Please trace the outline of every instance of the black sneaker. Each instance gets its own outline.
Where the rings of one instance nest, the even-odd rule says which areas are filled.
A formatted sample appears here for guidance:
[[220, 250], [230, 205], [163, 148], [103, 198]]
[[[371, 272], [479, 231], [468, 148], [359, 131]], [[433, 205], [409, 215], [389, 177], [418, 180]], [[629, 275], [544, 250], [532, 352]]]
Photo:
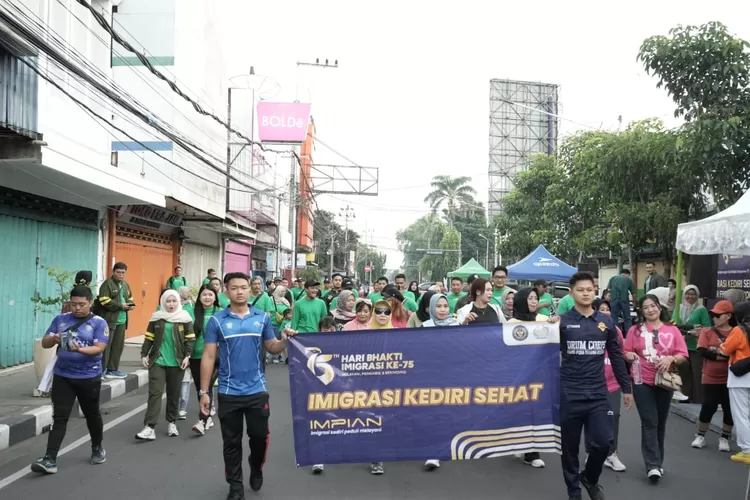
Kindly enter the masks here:
[[586, 490], [591, 500], [605, 500], [602, 486], [598, 483], [592, 484], [587, 480], [584, 473], [580, 473], [580, 483]]
[[263, 482], [263, 476], [262, 471], [252, 471], [250, 476], [249, 483], [251, 489], [256, 492], [262, 488]]
[[39, 459], [31, 465], [31, 471], [36, 473], [43, 474], [54, 474], [58, 472], [56, 460], [48, 455]]
[[242, 489], [230, 489], [230, 490], [226, 498], [226, 500], [243, 500], [245, 499], [244, 492]]
[[106, 452], [102, 446], [92, 447], [92, 452], [90, 462], [93, 465], [102, 464], [106, 462]]

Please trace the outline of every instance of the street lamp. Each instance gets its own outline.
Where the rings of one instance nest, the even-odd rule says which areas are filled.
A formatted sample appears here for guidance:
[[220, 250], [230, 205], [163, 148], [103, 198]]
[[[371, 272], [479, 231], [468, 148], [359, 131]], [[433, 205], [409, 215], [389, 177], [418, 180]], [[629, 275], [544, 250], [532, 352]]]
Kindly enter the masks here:
[[485, 267], [485, 269], [489, 269], [489, 239], [486, 237], [480, 234], [477, 235], [486, 241]]

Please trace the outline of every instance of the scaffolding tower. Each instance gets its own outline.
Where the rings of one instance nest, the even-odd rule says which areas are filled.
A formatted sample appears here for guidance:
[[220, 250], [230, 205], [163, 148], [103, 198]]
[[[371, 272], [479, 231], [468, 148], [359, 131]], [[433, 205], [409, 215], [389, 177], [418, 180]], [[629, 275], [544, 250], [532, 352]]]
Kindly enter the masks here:
[[555, 84], [509, 80], [491, 79], [490, 84], [489, 151], [489, 199], [488, 210], [490, 219], [502, 211], [502, 199], [513, 189], [513, 179], [516, 174], [525, 170], [527, 156], [537, 153], [555, 154], [558, 136], [558, 110], [559, 86]]

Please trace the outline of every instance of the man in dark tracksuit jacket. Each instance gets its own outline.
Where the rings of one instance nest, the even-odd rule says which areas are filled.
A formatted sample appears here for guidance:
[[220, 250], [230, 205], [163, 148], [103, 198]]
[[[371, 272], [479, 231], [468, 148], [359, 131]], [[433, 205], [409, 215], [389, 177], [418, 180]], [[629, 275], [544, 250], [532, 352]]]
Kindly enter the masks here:
[[102, 360], [103, 374], [106, 378], [126, 378], [128, 375], [119, 370], [120, 359], [124, 350], [126, 331], [128, 320], [128, 311], [135, 307], [131, 290], [125, 279], [127, 268], [126, 264], [119, 262], [114, 265], [112, 277], [103, 282], [100, 287], [97, 300], [98, 304], [94, 312], [108, 322], [110, 337]]
[[[561, 404], [560, 409], [560, 420], [562, 443], [562, 468], [570, 500], [581, 500], [581, 484], [585, 487], [592, 500], [604, 500], [603, 490], [598, 482], [613, 439], [612, 414], [608, 401], [608, 393], [604, 371], [604, 356], [607, 351], [615, 375], [624, 395], [625, 405], [628, 410], [632, 405], [632, 392], [625, 362], [614, 323], [610, 318], [594, 310], [592, 306], [595, 296], [594, 278], [590, 273], [578, 272], [570, 279], [571, 293], [575, 301], [575, 307], [561, 316], [560, 333], [561, 358], [560, 379]], [[590, 452], [583, 472], [579, 467], [579, 454], [582, 430], [585, 426]]]

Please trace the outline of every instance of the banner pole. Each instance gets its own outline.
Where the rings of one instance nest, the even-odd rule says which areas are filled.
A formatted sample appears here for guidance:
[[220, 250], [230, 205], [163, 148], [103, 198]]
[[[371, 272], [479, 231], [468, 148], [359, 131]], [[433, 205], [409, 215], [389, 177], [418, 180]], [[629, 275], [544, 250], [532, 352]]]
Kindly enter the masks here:
[[682, 302], [682, 287], [683, 265], [683, 252], [678, 250], [677, 255], [677, 262], [676, 291], [675, 308], [672, 319], [675, 324], [680, 324], [680, 305]]

